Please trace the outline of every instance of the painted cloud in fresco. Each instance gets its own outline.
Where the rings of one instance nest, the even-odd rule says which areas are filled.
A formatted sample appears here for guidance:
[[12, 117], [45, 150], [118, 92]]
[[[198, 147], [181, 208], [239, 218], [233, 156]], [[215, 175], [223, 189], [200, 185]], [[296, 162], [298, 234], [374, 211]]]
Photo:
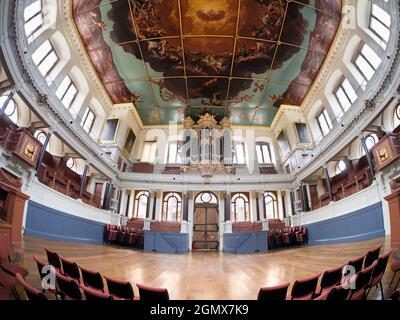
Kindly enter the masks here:
[[290, 2], [283, 0], [240, 0], [229, 0], [119, 0], [111, 2], [104, 0], [73, 0], [74, 20], [83, 42], [100, 78], [114, 103], [134, 102], [144, 124], [154, 124], [181, 121], [185, 114], [197, 115], [207, 109], [219, 116], [229, 115], [235, 124], [248, 125], [270, 125], [281, 104], [301, 104], [316, 76], [329, 50], [340, 23], [341, 11], [340, 0], [317, 0]]

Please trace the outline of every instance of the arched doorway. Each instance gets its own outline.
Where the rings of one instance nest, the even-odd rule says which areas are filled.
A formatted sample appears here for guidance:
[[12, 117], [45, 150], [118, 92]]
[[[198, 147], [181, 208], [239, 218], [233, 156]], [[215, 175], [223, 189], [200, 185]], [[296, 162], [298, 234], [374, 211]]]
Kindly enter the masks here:
[[219, 246], [219, 232], [218, 219], [219, 215], [218, 206], [218, 198], [212, 192], [201, 192], [196, 196], [194, 204], [193, 238], [192, 247], [195, 250], [218, 250]]

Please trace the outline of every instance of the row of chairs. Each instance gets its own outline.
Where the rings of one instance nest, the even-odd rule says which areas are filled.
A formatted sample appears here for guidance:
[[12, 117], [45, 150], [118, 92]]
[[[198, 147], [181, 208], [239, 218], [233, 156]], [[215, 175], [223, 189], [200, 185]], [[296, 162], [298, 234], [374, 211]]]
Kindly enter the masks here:
[[139, 248], [143, 248], [144, 242], [144, 234], [143, 230], [134, 227], [120, 226], [110, 224], [106, 224], [104, 228], [104, 242], [106, 243], [122, 245], [126, 246]]
[[367, 299], [371, 289], [380, 286], [382, 299], [384, 299], [384, 294], [382, 284], [382, 280], [390, 256], [392, 252], [391, 250], [386, 254], [379, 256], [382, 245], [380, 245], [365, 254], [335, 268], [325, 271], [322, 276], [319, 274], [297, 281], [293, 285], [290, 295], [287, 294], [290, 283], [285, 283], [278, 286], [261, 288], [258, 294], [258, 300], [264, 301], [271, 300], [360, 300]]
[[284, 247], [304, 245], [308, 243], [308, 231], [306, 227], [297, 226], [295, 227], [288, 227], [281, 229], [275, 229], [269, 230], [268, 235], [268, 243], [269, 249]]
[[[21, 277], [17, 277], [18, 281], [24, 288], [28, 298], [31, 300], [38, 300], [47, 299], [46, 291], [54, 295], [56, 299], [69, 300], [138, 300], [135, 296], [131, 283], [128, 281], [117, 279], [107, 276], [103, 276], [98, 272], [85, 268], [49, 249], [45, 247], [48, 262], [43, 261], [33, 254], [33, 258], [37, 265], [42, 284], [46, 280], [45, 278], [51, 271], [55, 278], [55, 286], [46, 290], [41, 291], [33, 287]], [[137, 284], [140, 300], [169, 300], [169, 294], [167, 289], [161, 288], [153, 288], [141, 284]], [[46, 268], [46, 266], [51, 266], [51, 268]]]

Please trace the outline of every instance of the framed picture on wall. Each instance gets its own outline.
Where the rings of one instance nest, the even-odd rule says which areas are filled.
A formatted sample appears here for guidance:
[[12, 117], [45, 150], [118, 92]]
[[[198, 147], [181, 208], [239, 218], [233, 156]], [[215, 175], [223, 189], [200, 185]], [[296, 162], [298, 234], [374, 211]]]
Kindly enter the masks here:
[[282, 130], [279, 134], [277, 138], [278, 144], [282, 154], [282, 156], [284, 156], [290, 152], [290, 146], [286, 137], [284, 130]]
[[136, 137], [132, 129], [128, 129], [128, 132], [123, 149], [126, 154], [129, 155], [130, 155], [131, 152], [135, 141], [136, 139]]
[[299, 143], [304, 144], [309, 144], [311, 143], [311, 139], [309, 134], [307, 124], [305, 123], [297, 122], [293, 125], [295, 125], [295, 130], [297, 137]]
[[107, 119], [106, 122], [105, 127], [103, 132], [103, 136], [102, 140], [105, 141], [115, 141], [115, 137], [117, 132], [118, 127], [119, 119]]

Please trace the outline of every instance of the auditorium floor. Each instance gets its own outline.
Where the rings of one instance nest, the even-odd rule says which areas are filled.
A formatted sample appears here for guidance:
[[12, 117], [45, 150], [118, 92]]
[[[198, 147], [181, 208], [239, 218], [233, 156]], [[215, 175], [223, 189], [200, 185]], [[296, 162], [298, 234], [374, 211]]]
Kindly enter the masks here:
[[[343, 244], [312, 246], [274, 250], [264, 254], [239, 255], [213, 252], [197, 252], [185, 254], [172, 254], [146, 253], [140, 250], [106, 245], [90, 245], [51, 241], [26, 236], [23, 241], [24, 265], [29, 270], [28, 281], [39, 288], [40, 283], [37, 269], [32, 258], [32, 252], [45, 259], [45, 253], [43, 249], [45, 245], [81, 265], [98, 271], [102, 274], [130, 280], [134, 287], [135, 295], [139, 294], [134, 283], [142, 283], [147, 285], [167, 288], [172, 299], [255, 299], [260, 287], [275, 285], [288, 281], [292, 284], [297, 279], [303, 278], [336, 266], [362, 254], [383, 241], [384, 245], [382, 252], [387, 252], [390, 246], [390, 238], [384, 238], [348, 244]], [[386, 298], [392, 292], [388, 287], [392, 274], [389, 265], [383, 281]], [[380, 299], [380, 290], [372, 290], [369, 299]]]

